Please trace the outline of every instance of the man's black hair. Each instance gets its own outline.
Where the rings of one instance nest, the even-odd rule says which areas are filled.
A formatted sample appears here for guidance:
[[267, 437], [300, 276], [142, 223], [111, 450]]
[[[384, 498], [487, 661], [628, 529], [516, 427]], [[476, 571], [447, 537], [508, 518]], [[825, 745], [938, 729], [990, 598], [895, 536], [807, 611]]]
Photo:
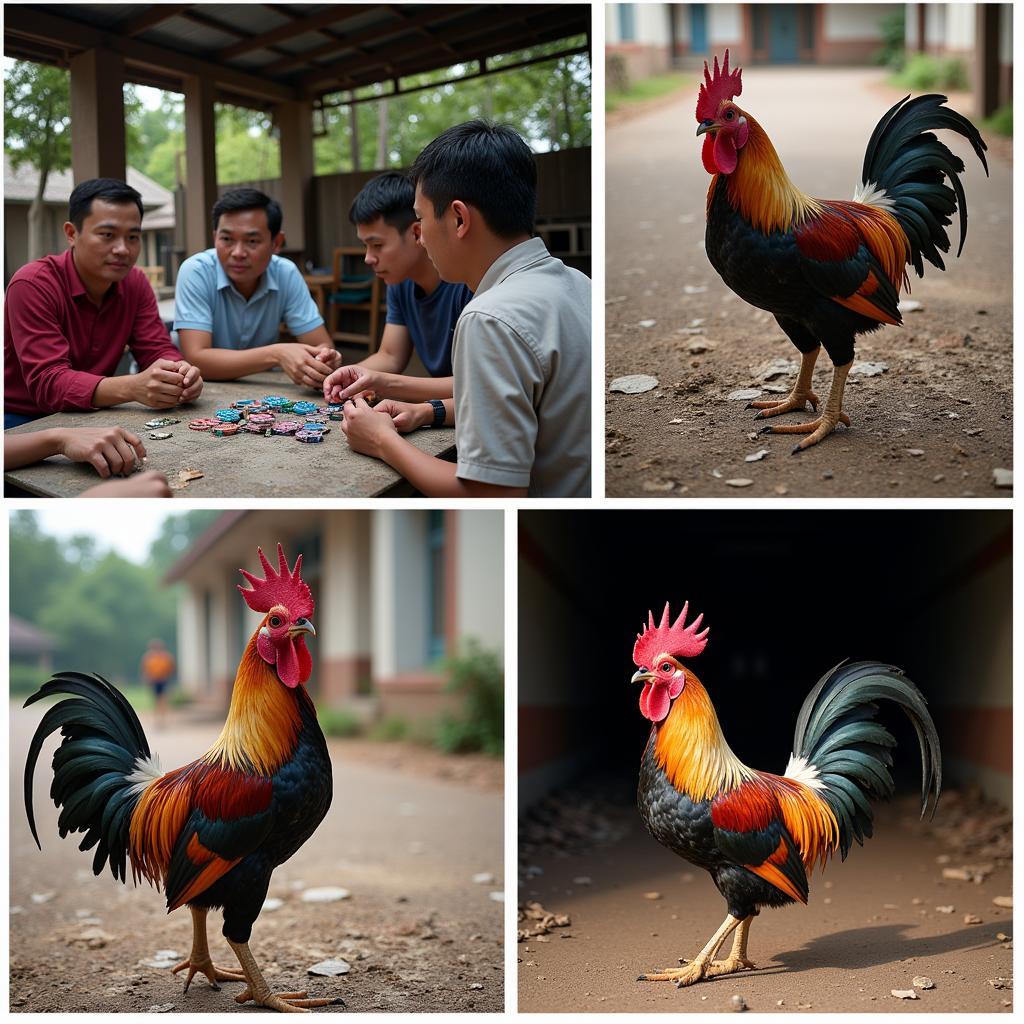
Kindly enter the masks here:
[[144, 214], [141, 194], [135, 189], [120, 180], [108, 178], [95, 178], [85, 180], [77, 185], [72, 192], [69, 199], [68, 219], [78, 231], [81, 231], [85, 218], [91, 214], [93, 201], [98, 198], [113, 204], [125, 204], [134, 203], [138, 208], [141, 220]]
[[213, 206], [212, 215], [212, 225], [215, 232], [217, 230], [220, 217], [225, 213], [256, 209], [265, 209], [270, 234], [273, 238], [281, 231], [282, 211], [278, 202], [260, 191], [249, 188], [238, 188], [224, 193]]
[[415, 191], [407, 176], [397, 172], [387, 172], [369, 180], [355, 198], [349, 212], [349, 219], [354, 226], [367, 225], [380, 218], [403, 234], [416, 219], [413, 207]]
[[537, 171], [533, 155], [521, 136], [512, 127], [476, 119], [447, 129], [424, 148], [414, 162], [410, 176], [414, 188], [418, 185], [424, 196], [433, 204], [436, 216], [440, 217], [455, 199], [477, 207], [491, 231], [503, 239], [533, 234], [536, 206]]

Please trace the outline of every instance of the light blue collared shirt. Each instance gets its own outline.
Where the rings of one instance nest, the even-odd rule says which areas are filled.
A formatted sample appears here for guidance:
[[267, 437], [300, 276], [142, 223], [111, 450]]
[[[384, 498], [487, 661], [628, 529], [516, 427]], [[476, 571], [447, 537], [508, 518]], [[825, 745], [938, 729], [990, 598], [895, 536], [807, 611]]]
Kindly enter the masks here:
[[179, 269], [175, 291], [175, 330], [192, 329], [211, 333], [213, 348], [248, 349], [275, 343], [279, 340], [280, 322], [284, 321], [292, 335], [299, 336], [323, 324], [323, 320], [296, 265], [290, 260], [274, 255], [254, 294], [247, 301], [233, 286], [218, 258], [215, 249], [211, 248], [187, 258]]

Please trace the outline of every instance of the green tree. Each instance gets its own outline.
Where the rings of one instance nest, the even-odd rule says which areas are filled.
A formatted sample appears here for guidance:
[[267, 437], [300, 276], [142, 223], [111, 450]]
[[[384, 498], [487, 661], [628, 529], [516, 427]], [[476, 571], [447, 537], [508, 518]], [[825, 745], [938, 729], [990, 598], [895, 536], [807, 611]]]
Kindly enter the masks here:
[[60, 543], [57, 539], [42, 532], [35, 511], [19, 510], [12, 513], [10, 521], [10, 554], [9, 576], [10, 592], [10, 613], [38, 625], [43, 610], [50, 601], [52, 593], [59, 590], [69, 582], [74, 573], [73, 568], [64, 557]]
[[62, 69], [30, 62], [15, 61], [5, 76], [4, 101], [4, 141], [6, 153], [15, 168], [27, 163], [38, 170], [37, 190], [28, 210], [28, 259], [32, 260], [43, 256], [48, 251], [43, 231], [43, 198], [50, 174], [68, 169], [71, 165], [69, 75]]
[[153, 542], [149, 554], [148, 564], [162, 577], [178, 559], [182, 557], [195, 540], [213, 522], [223, 514], [220, 510], [201, 509], [168, 515], [163, 521], [158, 535]]

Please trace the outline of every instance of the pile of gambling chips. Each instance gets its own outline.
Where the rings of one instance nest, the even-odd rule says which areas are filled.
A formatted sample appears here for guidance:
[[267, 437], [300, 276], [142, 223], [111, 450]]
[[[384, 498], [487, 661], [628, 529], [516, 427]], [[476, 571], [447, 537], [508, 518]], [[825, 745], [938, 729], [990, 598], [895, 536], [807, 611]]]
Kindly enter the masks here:
[[[243, 432], [271, 436], [291, 436], [304, 443], [321, 443], [329, 430], [328, 419], [342, 419], [342, 404], [321, 405], [303, 400], [293, 402], [279, 395], [266, 395], [259, 399], [249, 398], [235, 400], [229, 408], [215, 410], [215, 417], [194, 419], [188, 423], [190, 430], [210, 433], [218, 437], [229, 437]], [[303, 419], [277, 418], [291, 413]]]

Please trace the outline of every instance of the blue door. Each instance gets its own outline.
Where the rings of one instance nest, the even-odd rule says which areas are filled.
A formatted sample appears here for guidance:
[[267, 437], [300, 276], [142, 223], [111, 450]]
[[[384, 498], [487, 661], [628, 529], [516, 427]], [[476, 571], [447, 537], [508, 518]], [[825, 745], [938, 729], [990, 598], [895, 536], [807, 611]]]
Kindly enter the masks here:
[[769, 32], [769, 48], [771, 63], [794, 63], [798, 61], [797, 10], [796, 5], [772, 5], [770, 9]]
[[690, 4], [691, 23], [690, 27], [691, 31], [691, 53], [700, 54], [707, 52], [707, 33], [705, 4]]

